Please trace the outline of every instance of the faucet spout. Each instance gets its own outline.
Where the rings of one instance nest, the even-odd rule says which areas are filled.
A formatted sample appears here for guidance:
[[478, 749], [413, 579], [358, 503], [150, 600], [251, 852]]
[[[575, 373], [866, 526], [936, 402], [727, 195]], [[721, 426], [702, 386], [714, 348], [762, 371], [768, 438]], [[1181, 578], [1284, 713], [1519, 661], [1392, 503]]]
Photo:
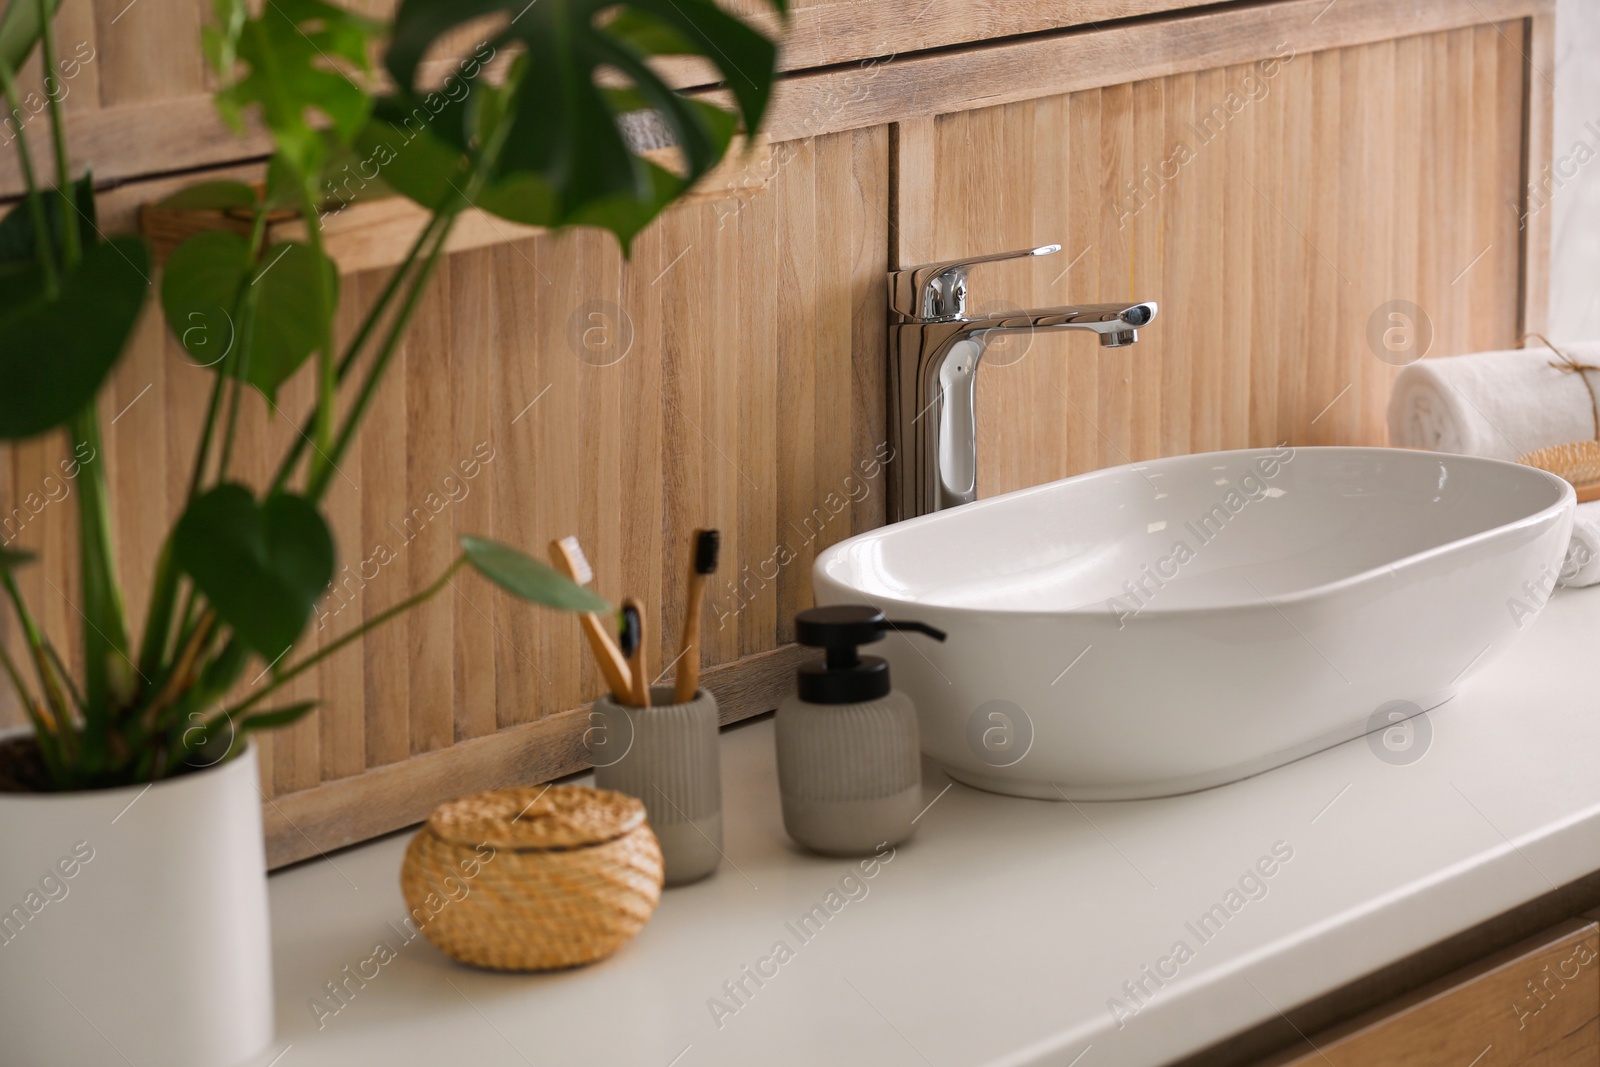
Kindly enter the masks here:
[[[1155, 302], [1123, 302], [1065, 306], [968, 317], [965, 306], [965, 271], [969, 265], [999, 259], [1047, 254], [1055, 248], [1045, 246], [1011, 253], [890, 273], [891, 321], [889, 329], [891, 446], [889, 516], [893, 522], [977, 499], [975, 391], [976, 374], [991, 336], [1036, 331], [1082, 330], [1095, 333], [1101, 347], [1120, 348], [1137, 343], [1139, 329], [1149, 324], [1158, 312]], [[961, 283], [931, 296], [921, 290], [934, 278], [957, 276]]]
[[[1007, 331], [1089, 330], [1097, 333], [1102, 347], [1123, 347], [1137, 342], [1137, 330], [1152, 321], [1159, 306], [1153, 302], [1139, 302], [1134, 304], [1110, 303], [1055, 307], [1029, 311], [1007, 312], [966, 320], [975, 324], [976, 328]], [[985, 328], [983, 323], [993, 323]]]

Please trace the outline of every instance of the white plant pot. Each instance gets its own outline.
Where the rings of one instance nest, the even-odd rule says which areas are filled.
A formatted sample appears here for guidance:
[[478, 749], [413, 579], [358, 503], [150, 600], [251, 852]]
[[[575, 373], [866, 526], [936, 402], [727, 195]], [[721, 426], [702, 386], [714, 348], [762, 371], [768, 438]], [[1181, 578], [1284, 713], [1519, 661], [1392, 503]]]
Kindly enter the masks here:
[[67, 794], [0, 794], [0, 1060], [17, 1067], [128, 1067], [234, 1067], [264, 1049], [273, 1038], [274, 1014], [265, 864], [256, 754], [253, 747], [227, 764], [151, 785]]

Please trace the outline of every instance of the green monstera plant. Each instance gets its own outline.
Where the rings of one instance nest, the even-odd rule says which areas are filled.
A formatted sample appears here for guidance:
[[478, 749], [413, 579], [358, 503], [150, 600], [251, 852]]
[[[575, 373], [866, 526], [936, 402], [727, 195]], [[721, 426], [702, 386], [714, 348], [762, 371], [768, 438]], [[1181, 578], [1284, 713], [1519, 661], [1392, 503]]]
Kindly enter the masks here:
[[[151, 568], [148, 608], [135, 634], [118, 581], [96, 396], [126, 348], [154, 276], [149, 250], [139, 237], [105, 237], [97, 226], [92, 176], [72, 172], [56, 80], [46, 78], [55, 182], [43, 185], [26, 135], [13, 138], [26, 193], [0, 221], [0, 440], [19, 440], [62, 429], [82, 462], [78, 503], [83, 672], [76, 678], [43, 631], [15, 579], [28, 554], [0, 549], [0, 581], [26, 647], [19, 658], [0, 646], [0, 666], [33, 723], [31, 738], [5, 746], [0, 772], [12, 788], [74, 791], [168, 778], [238, 751], [250, 732], [286, 725], [313, 709], [313, 702], [272, 705], [282, 686], [372, 629], [438, 593], [465, 566], [525, 600], [568, 611], [609, 611], [604, 601], [511, 547], [468, 536], [440, 579], [311, 655], [293, 652], [335, 571], [335, 544], [321, 509], [339, 462], [351, 445], [457, 220], [469, 208], [533, 226], [600, 226], [624, 244], [725, 156], [739, 130], [757, 131], [773, 89], [775, 44], [706, 0], [403, 0], [389, 24], [316, 0], [268, 0], [254, 16], [243, 0], [219, 0], [202, 44], [221, 85], [216, 102], [229, 121], [264, 126], [274, 145], [264, 184], [198, 183], [166, 200], [167, 206], [226, 211], [249, 226], [200, 232], [173, 250], [160, 279], [160, 304], [175, 336], [213, 380], [182, 509]], [[347, 344], [337, 348], [332, 327], [340, 279], [323, 246], [320, 219], [374, 192], [408, 196], [431, 215]], [[301, 372], [315, 376], [315, 401], [267, 486], [250, 487], [233, 474], [240, 411], [255, 391], [274, 407], [282, 385]], [[0, 85], [12, 123], [21, 129], [18, 72], [37, 48], [47, 72], [57, 67], [51, 21], [61, 0], [12, 0], [0, 18]], [[720, 71], [735, 105], [730, 111], [674, 90], [649, 61], [668, 54], [701, 57]], [[670, 170], [634, 151], [624, 127], [637, 114], [671, 131], [682, 165]], [[481, 43], [441, 79], [429, 54], [481, 25]], [[267, 243], [268, 217], [291, 210], [307, 220], [305, 241]], [[255, 663], [256, 684], [239, 684]]]

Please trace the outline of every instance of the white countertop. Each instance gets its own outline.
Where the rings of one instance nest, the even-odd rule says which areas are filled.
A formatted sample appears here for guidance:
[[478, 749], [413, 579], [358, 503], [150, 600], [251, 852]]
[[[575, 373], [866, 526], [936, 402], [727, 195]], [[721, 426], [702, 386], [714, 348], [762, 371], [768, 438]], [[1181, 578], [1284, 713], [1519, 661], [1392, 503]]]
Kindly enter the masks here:
[[[1069, 1065], [1159, 1064], [1265, 1019], [1600, 867], [1600, 669], [1600, 590], [1559, 593], [1520, 644], [1466, 683], [1460, 697], [1428, 714], [1432, 738], [1423, 758], [1406, 765], [1383, 761], [1363, 738], [1245, 781], [1170, 800], [1072, 804], [998, 797], [953, 784], [929, 767], [918, 835], [866, 880], [851, 861], [803, 855], [781, 832], [770, 719], [734, 728], [723, 734], [727, 862], [711, 880], [666, 892], [650, 925], [614, 957], [586, 969], [547, 976], [502, 975], [457, 966], [421, 938], [402, 944], [398, 866], [409, 834], [395, 835], [271, 877], [279, 1039], [258, 1066], [501, 1064], [693, 1067], [718, 1064]], [[379, 941], [398, 952], [337, 1014], [318, 1019], [308, 1001], [372, 956]], [[1108, 1000], [1137, 1005], [1122, 989], [1184, 941], [1192, 953], [1119, 1029]], [[723, 990], [783, 940], [793, 953], [740, 1007]], [[1293, 852], [1249, 899], [1224, 897], [1277, 842]], [[844, 905], [805, 943], [789, 927], [833, 891]], [[1245, 902], [1203, 943], [1192, 928], [1214, 904]], [[737, 1010], [714, 1020], [711, 997]]]

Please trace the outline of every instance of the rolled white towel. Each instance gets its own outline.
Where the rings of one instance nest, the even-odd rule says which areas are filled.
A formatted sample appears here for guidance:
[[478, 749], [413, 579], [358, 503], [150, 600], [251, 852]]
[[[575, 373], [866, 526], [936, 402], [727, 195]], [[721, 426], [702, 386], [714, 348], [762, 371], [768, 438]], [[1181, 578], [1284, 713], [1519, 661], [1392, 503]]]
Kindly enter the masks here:
[[[1387, 411], [1391, 445], [1510, 460], [1551, 445], [1593, 439], [1597, 436], [1592, 402], [1584, 376], [1600, 391], [1600, 370], [1581, 373], [1560, 370], [1550, 364], [1561, 357], [1543, 347], [1420, 360], [1404, 368], [1396, 378]], [[1578, 363], [1600, 366], [1600, 341], [1561, 346]]]
[[1568, 587], [1585, 587], [1600, 583], [1600, 500], [1577, 505], [1570, 546], [1560, 577], [1560, 585]]

